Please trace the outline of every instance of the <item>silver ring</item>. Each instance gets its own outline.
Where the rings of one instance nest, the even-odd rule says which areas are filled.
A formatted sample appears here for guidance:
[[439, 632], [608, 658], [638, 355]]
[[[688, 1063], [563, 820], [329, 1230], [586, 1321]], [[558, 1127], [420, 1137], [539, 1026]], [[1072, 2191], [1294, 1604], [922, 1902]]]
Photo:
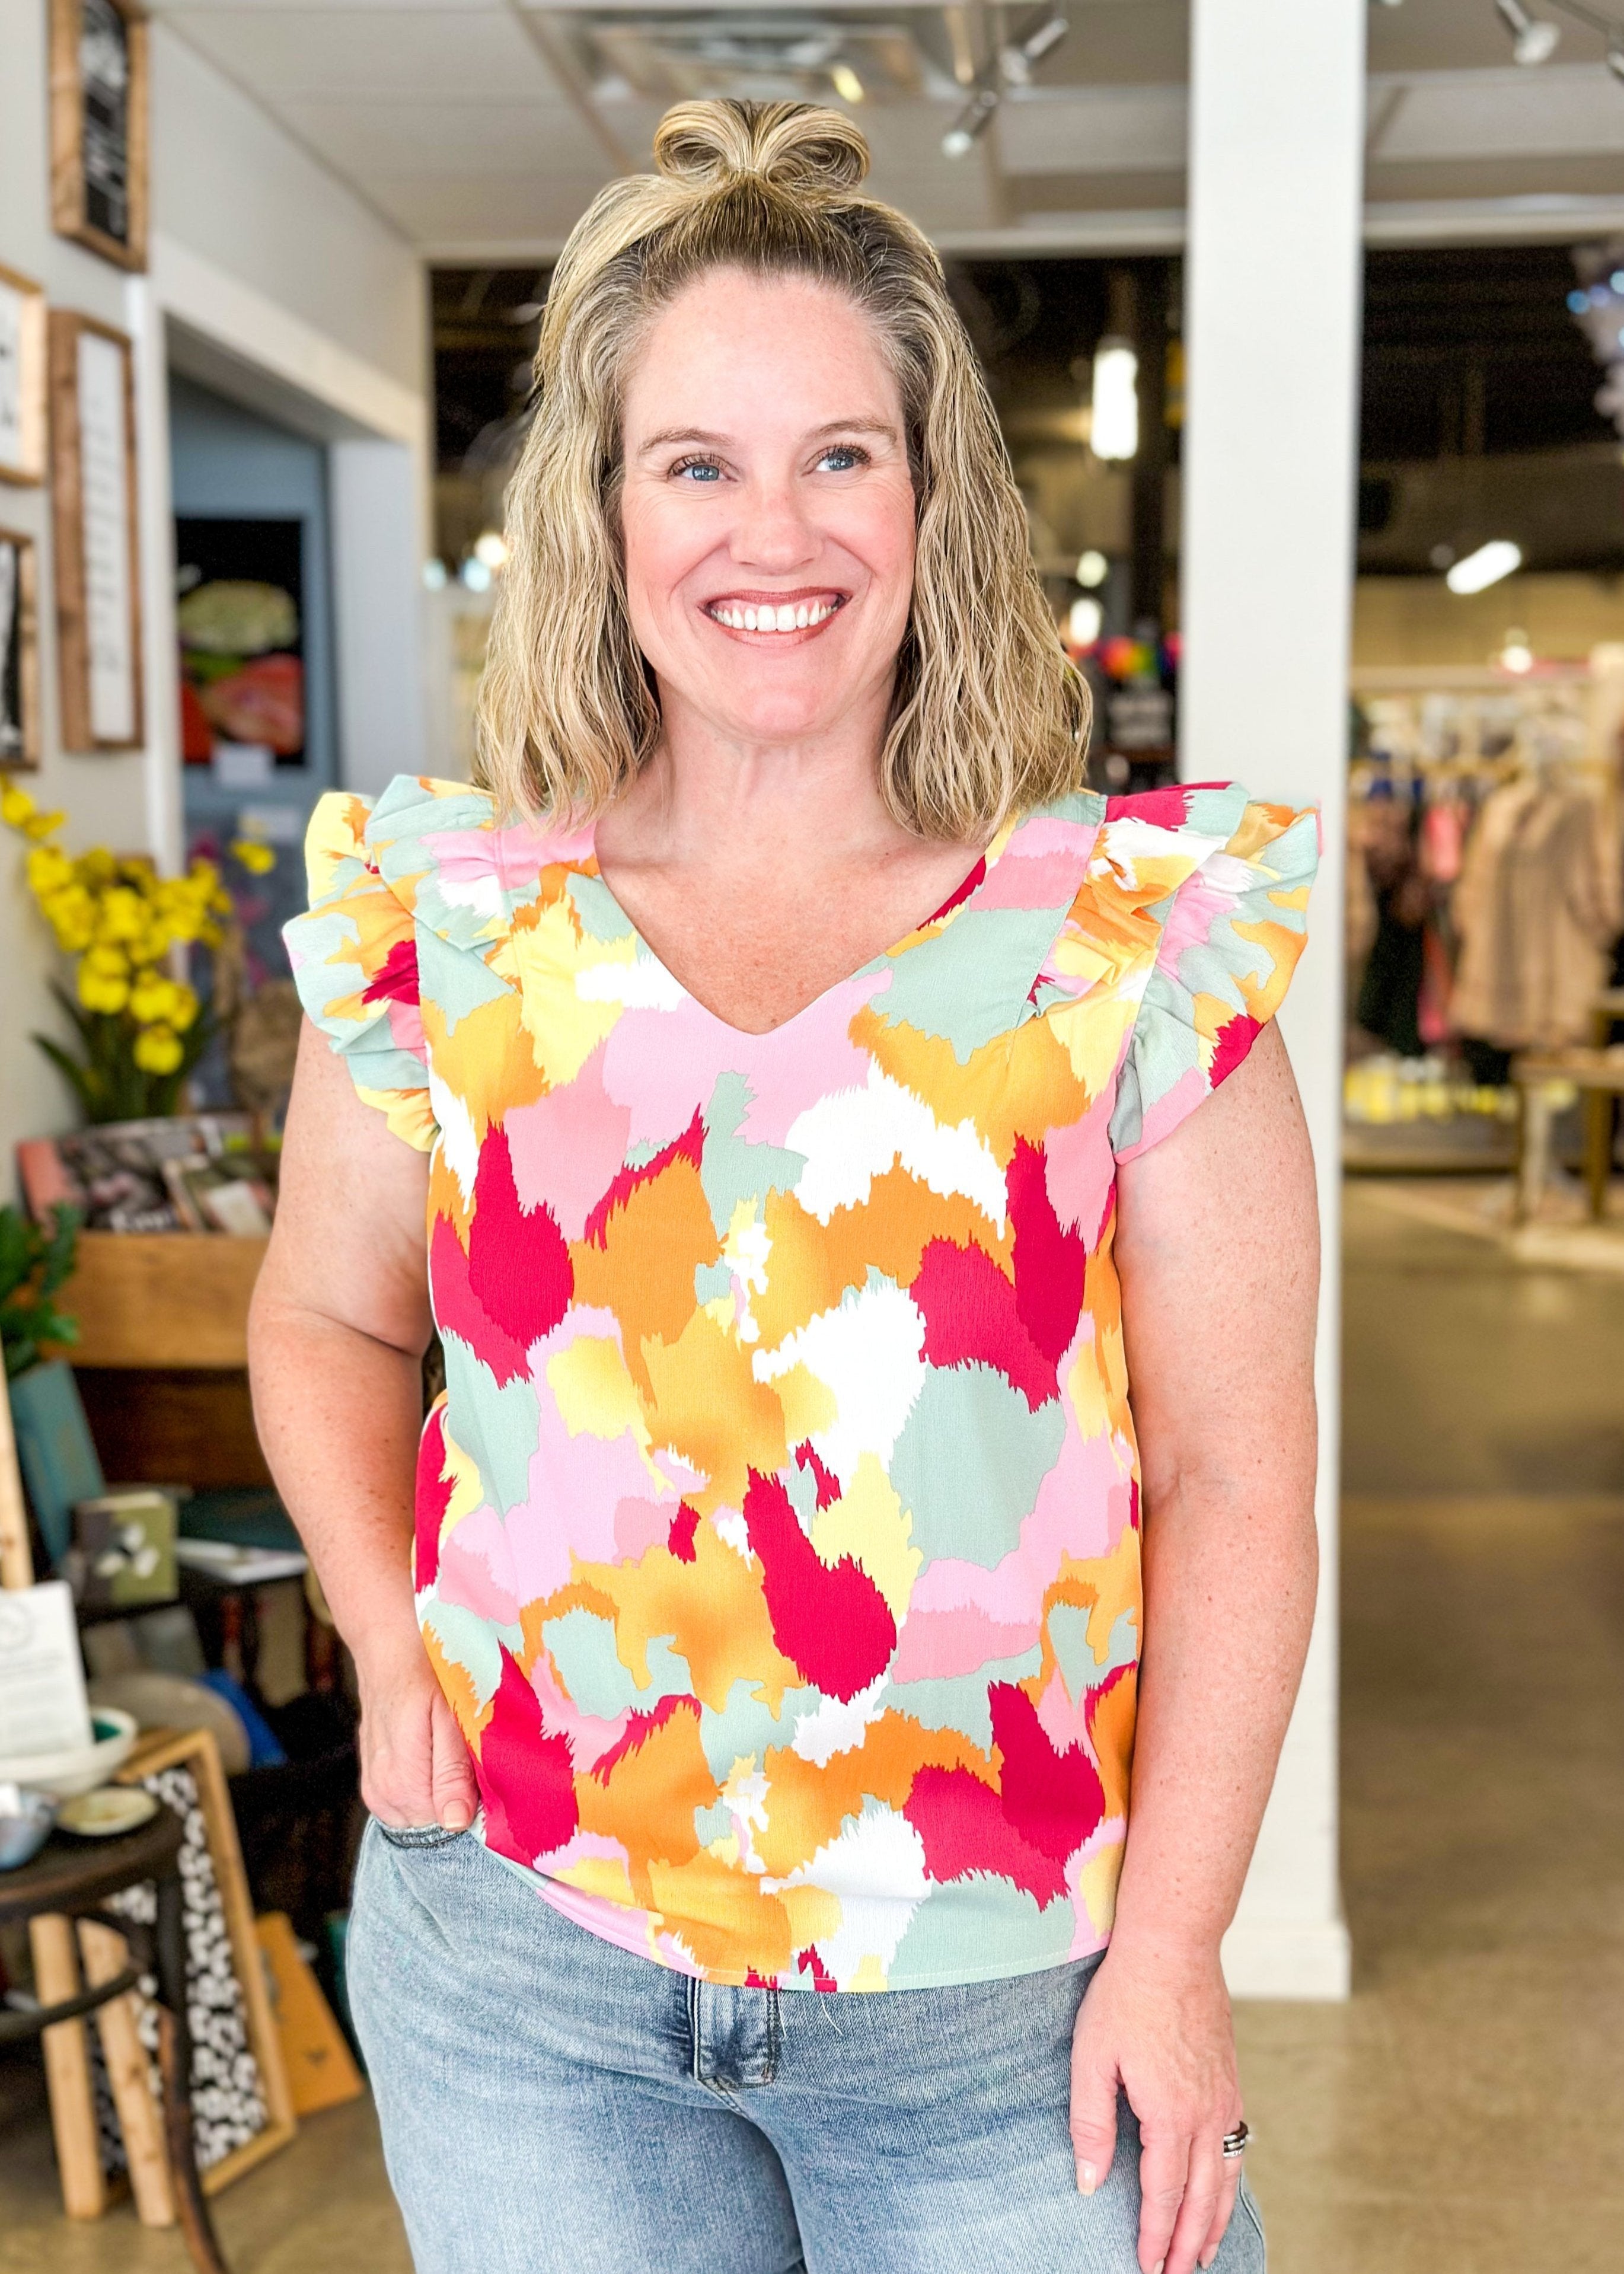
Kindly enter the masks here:
[[1225, 2160], [1238, 2160], [1244, 2156], [1252, 2138], [1251, 2128], [1244, 2118], [1236, 2128], [1224, 2135], [1222, 2143], [1222, 2155]]

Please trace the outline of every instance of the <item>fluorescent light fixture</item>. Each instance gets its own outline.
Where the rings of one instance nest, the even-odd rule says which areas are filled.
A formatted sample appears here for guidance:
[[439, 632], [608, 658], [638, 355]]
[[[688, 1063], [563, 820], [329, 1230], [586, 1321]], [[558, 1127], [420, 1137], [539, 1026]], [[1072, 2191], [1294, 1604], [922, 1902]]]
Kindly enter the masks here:
[[1501, 650], [1495, 659], [1501, 669], [1516, 675], [1523, 675], [1532, 669], [1535, 659], [1526, 632], [1519, 629], [1507, 630]]
[[1514, 60], [1520, 65], [1534, 66], [1545, 64], [1557, 49], [1561, 35], [1557, 26], [1532, 16], [1521, 0], [1494, 0], [1495, 10], [1512, 35]]
[[1502, 539], [1489, 541], [1454, 564], [1446, 574], [1446, 584], [1456, 595], [1471, 595], [1485, 590], [1521, 568], [1522, 558], [1520, 547], [1511, 540]]
[[480, 594], [489, 590], [492, 583], [492, 572], [489, 567], [477, 557], [471, 556], [463, 561], [460, 572], [460, 580], [467, 590]]
[[1091, 447], [1095, 456], [1104, 461], [1128, 462], [1136, 456], [1139, 446], [1139, 410], [1137, 395], [1138, 357], [1124, 339], [1109, 336], [1101, 341], [1093, 362], [1093, 379]]
[[1075, 572], [1076, 581], [1088, 590], [1096, 590], [1104, 584], [1109, 575], [1109, 563], [1103, 553], [1094, 547], [1082, 552], [1079, 559]]
[[1102, 628], [1103, 616], [1101, 602], [1090, 597], [1081, 597], [1072, 603], [1068, 614], [1068, 640], [1071, 645], [1080, 648], [1091, 647], [1098, 639]]
[[508, 558], [508, 550], [504, 537], [498, 531], [492, 529], [481, 532], [473, 547], [474, 557], [489, 570], [495, 571], [504, 567]]
[[853, 104], [861, 103], [865, 99], [865, 91], [862, 81], [850, 64], [843, 62], [837, 62], [831, 68], [831, 79], [836, 93], [845, 101]]

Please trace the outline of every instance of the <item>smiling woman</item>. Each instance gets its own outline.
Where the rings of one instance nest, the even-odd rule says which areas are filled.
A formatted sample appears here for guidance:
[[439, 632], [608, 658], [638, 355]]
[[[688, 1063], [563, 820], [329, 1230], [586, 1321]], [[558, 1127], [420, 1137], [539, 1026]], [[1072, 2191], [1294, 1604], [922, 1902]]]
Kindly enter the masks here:
[[[798, 107], [714, 103], [673, 112], [656, 141], [660, 172], [605, 190], [560, 263], [542, 334], [539, 412], [513, 492], [478, 786], [400, 779], [376, 802], [324, 800], [310, 835], [312, 908], [287, 934], [309, 1018], [252, 1334], [260, 1435], [357, 1663], [368, 1834], [349, 1940], [350, 1987], [418, 2268], [677, 2274], [1258, 2274], [1263, 2263], [1218, 1946], [1237, 1897], [1301, 1665], [1313, 1586], [1312, 1173], [1289, 1069], [1270, 1024], [1303, 942], [1315, 823], [1212, 785], [1108, 803], [1079, 789], [1084, 701], [1045, 610], [991, 410], [929, 245], [860, 186], [865, 153], [848, 121]], [[432, 1316], [447, 1383], [420, 1429], [420, 1359]]]

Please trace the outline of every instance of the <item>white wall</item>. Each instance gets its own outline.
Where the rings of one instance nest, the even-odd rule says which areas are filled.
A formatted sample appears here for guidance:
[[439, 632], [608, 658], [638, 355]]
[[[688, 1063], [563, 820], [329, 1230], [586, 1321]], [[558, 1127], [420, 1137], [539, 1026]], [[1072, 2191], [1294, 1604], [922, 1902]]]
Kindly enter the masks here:
[[1189, 252], [1185, 290], [1186, 397], [1182, 572], [1181, 762], [1185, 779], [1237, 778], [1269, 800], [1321, 806], [1325, 852], [1310, 915], [1310, 940], [1282, 1018], [1314, 1140], [1323, 1226], [1323, 1285], [1320, 1344], [1321, 1593], [1309, 1666], [1239, 1915], [1224, 1949], [1230, 1987], [1241, 1995], [1345, 1996], [1350, 1954], [1340, 1905], [1337, 1847], [1336, 1537], [1339, 1433], [1342, 859], [1358, 376], [1362, 139], [1366, 0], [1194, 0]]
[[[51, 304], [79, 309], [120, 328], [130, 328], [132, 292], [121, 270], [50, 232], [49, 196], [47, 11], [42, 0], [0, 0], [0, 261], [43, 284]], [[61, 1031], [61, 1020], [45, 990], [58, 961], [21, 885], [20, 842], [6, 831], [0, 837], [0, 1197], [10, 1193], [12, 1145], [19, 1136], [60, 1126], [69, 1118], [65, 1088], [28, 1038], [31, 1029]], [[39, 775], [20, 778], [45, 806], [93, 817], [96, 838], [124, 850], [150, 845], [147, 755], [61, 756], [57, 727], [56, 663], [50, 595], [50, 502], [47, 490], [0, 484], [0, 524], [34, 536], [39, 550], [44, 763]]]
[[[152, 272], [136, 279], [53, 234], [49, 223], [45, 0], [0, 0], [0, 260], [44, 284], [50, 303], [86, 312], [129, 332], [135, 340], [148, 746], [125, 757], [63, 755], [58, 738], [48, 493], [0, 484], [0, 523], [34, 534], [40, 546], [44, 765], [26, 782], [45, 804], [68, 811], [67, 843], [152, 851], [171, 866], [181, 850], [165, 373], [177, 356], [214, 385], [336, 443], [348, 534], [337, 543], [340, 705], [350, 720], [357, 768], [370, 779], [397, 742], [410, 768], [422, 745], [416, 582], [428, 509], [428, 343], [422, 267], [407, 242], [164, 26], [153, 26]], [[61, 968], [21, 887], [19, 844], [0, 836], [0, 1197], [11, 1191], [15, 1140], [71, 1122], [69, 1097], [27, 1035], [55, 1022], [46, 983]]]
[[412, 391], [424, 391], [428, 356], [419, 264], [402, 235], [327, 171], [224, 75], [160, 21], [153, 26], [153, 199], [155, 226], [197, 254]]

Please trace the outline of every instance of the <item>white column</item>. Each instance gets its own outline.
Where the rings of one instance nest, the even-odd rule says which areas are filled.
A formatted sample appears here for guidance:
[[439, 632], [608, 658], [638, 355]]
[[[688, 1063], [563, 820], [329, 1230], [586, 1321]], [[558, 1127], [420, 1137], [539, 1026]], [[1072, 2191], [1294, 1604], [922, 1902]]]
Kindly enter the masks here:
[[338, 440], [329, 449], [329, 473], [341, 783], [347, 788], [375, 795], [396, 774], [423, 771], [425, 743], [419, 466], [413, 450], [403, 442], [368, 439]]
[[1181, 770], [1186, 779], [1240, 779], [1263, 799], [1321, 806], [1326, 853], [1311, 911], [1311, 937], [1282, 1020], [1306, 1106], [1319, 1171], [1325, 1254], [1320, 1350], [1321, 1595], [1309, 1667], [1239, 1915], [1225, 1946], [1226, 1970], [1236, 1994], [1334, 1998], [1347, 1995], [1350, 1956], [1337, 1872], [1336, 1528], [1339, 1438], [1339, 1234], [1344, 809], [1359, 346], [1361, 200], [1366, 0], [1193, 0], [1189, 248], [1185, 297], [1187, 380], [1182, 556]]

